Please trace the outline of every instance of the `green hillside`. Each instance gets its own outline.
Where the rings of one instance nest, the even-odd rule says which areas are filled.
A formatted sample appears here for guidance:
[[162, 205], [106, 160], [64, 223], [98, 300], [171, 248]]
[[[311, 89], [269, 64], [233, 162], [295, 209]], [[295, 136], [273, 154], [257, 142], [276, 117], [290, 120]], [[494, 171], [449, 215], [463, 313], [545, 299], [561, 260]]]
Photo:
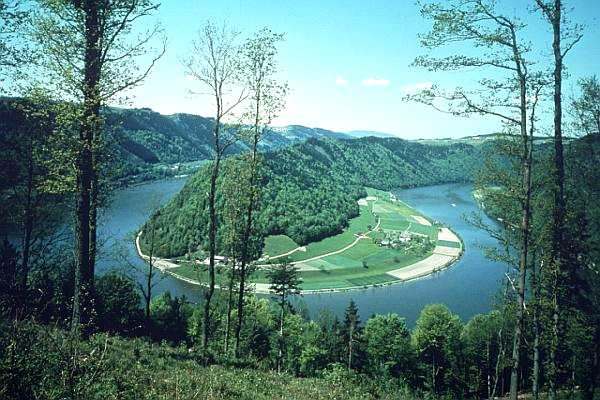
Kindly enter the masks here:
[[[365, 186], [381, 190], [456, 182], [465, 182], [473, 179], [474, 172], [481, 164], [480, 150], [476, 147], [460, 143], [444, 146], [428, 146], [395, 138], [380, 138], [369, 137], [352, 140], [320, 140], [312, 139], [285, 149], [265, 153], [262, 171], [264, 187], [258, 221], [263, 236], [284, 234], [300, 245], [320, 240], [340, 232], [348, 226], [348, 221], [359, 214], [358, 198], [366, 196]], [[157, 255], [164, 257], [180, 256], [192, 249], [202, 249], [208, 222], [206, 211], [207, 170], [203, 169], [192, 178], [177, 196], [150, 220], [157, 228]]]
[[[389, 384], [387, 388], [378, 388], [376, 384], [354, 372], [347, 372], [341, 364], [323, 373], [321, 377], [300, 378], [288, 373], [277, 373], [251, 365], [238, 367], [208, 364], [198, 351], [189, 351], [186, 346], [175, 347], [164, 342], [160, 344], [141, 339], [126, 339], [105, 334], [98, 334], [86, 341], [74, 342], [62, 330], [23, 324], [10, 330], [4, 323], [0, 329], [0, 359], [3, 363], [0, 369], [0, 397], [4, 399], [149, 399], [207, 399], [256, 400], [282, 399], [307, 400], [398, 399], [398, 385]], [[18, 364], [7, 367], [11, 356], [18, 357]], [[33, 349], [25, 355], [25, 349]]]
[[[138, 109], [110, 108], [103, 109], [104, 124], [103, 140], [108, 149], [105, 156], [106, 168], [111, 180], [125, 184], [156, 178], [189, 173], [198, 169], [201, 160], [211, 159], [213, 119], [190, 114], [164, 115], [146, 108]], [[11, 141], [22, 139], [23, 135], [30, 134], [27, 128], [32, 122], [39, 125], [40, 121], [30, 122], [19, 106], [24, 105], [24, 100], [17, 98], [0, 98], [0, 145], [9, 146]], [[263, 151], [285, 147], [310, 138], [344, 138], [349, 136], [339, 133], [317, 128], [310, 128], [299, 125], [291, 125], [286, 127], [274, 128], [266, 134], [260, 146]], [[229, 149], [229, 154], [239, 153], [248, 148], [241, 140]]]

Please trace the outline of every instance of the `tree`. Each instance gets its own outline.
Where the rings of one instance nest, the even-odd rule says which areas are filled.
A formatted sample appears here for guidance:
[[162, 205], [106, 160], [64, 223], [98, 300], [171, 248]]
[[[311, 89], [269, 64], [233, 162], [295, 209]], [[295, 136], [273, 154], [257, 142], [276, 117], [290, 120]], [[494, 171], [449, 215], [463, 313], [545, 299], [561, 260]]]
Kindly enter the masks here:
[[17, 300], [19, 295], [18, 278], [18, 253], [5, 237], [0, 241], [0, 271], [4, 277], [0, 282], [0, 315], [3, 318], [13, 318], [18, 312], [18, 307]]
[[532, 304], [532, 320], [534, 340], [533, 347], [532, 385], [532, 393], [534, 400], [538, 400], [539, 396], [540, 382], [540, 363], [541, 333], [540, 314], [542, 301], [540, 293], [540, 284], [539, 279], [543, 261], [538, 265], [534, 255], [531, 272], [531, 281], [532, 301], [529, 303]]
[[288, 299], [289, 297], [300, 293], [299, 288], [301, 281], [297, 267], [293, 266], [288, 260], [280, 260], [281, 263], [268, 270], [266, 275], [270, 283], [270, 290], [275, 294], [277, 302], [280, 308], [279, 329], [279, 344], [277, 364], [277, 369], [279, 373], [281, 369], [281, 363], [285, 344], [284, 337], [285, 309], [289, 306]]
[[[139, 274], [143, 275], [143, 281], [136, 279], [137, 284], [144, 301], [144, 310], [146, 334], [151, 335], [151, 302], [155, 286], [161, 281], [164, 275], [159, 275], [159, 279], [155, 278], [158, 272], [155, 264], [157, 260], [156, 254], [157, 250], [157, 226], [155, 218], [150, 218], [135, 237], [135, 245], [140, 247], [144, 255], [144, 266], [140, 267], [136, 264], [129, 261], [126, 255], [124, 258], [133, 269]], [[160, 214], [161, 197], [159, 196], [151, 200], [148, 208], [153, 215]], [[144, 241], [142, 247], [142, 237], [143, 235]]]
[[467, 361], [467, 382], [471, 390], [476, 396], [490, 398], [494, 398], [498, 379], [494, 379], [496, 366], [501, 355], [502, 345], [502, 335], [501, 334], [503, 327], [502, 315], [497, 311], [493, 311], [488, 314], [482, 314], [476, 315], [465, 325], [461, 336], [461, 340], [464, 346], [464, 354]]
[[152, 334], [152, 338], [157, 341], [166, 340], [174, 344], [178, 344], [187, 339], [188, 321], [191, 317], [192, 311], [191, 307], [185, 296], [180, 298], [176, 297], [174, 299], [168, 291], [153, 299], [151, 306], [153, 325]]
[[325, 345], [329, 332], [323, 330], [321, 326], [316, 321], [311, 321], [306, 323], [303, 334], [303, 340], [302, 347], [298, 362], [300, 374], [303, 376], [313, 376], [326, 368], [331, 357]]
[[363, 335], [363, 339], [369, 367], [369, 373], [375, 376], [382, 374], [397, 377], [402, 377], [407, 381], [411, 380], [412, 367], [415, 361], [414, 352], [411, 345], [410, 334], [406, 326], [405, 320], [394, 314], [389, 314], [385, 315], [377, 315], [369, 319], [364, 326]]
[[82, 326], [88, 331], [94, 306], [94, 275], [97, 246], [97, 212], [100, 200], [101, 129], [102, 125], [101, 107], [124, 91], [141, 83], [164, 52], [164, 45], [158, 50], [147, 68], [139, 69], [135, 62], [136, 57], [149, 53], [151, 41], [161, 33], [157, 25], [131, 40], [132, 31], [140, 19], [152, 14], [159, 6], [151, 0], [114, 0], [99, 2], [92, 0], [37, 0], [41, 10], [36, 16], [34, 36], [43, 56], [42, 70], [47, 81], [46, 85], [63, 100], [74, 102], [73, 118], [74, 128], [78, 133], [75, 165], [76, 175], [76, 261], [72, 327], [73, 332], [78, 335], [82, 332]]
[[244, 116], [251, 124], [251, 128], [245, 132], [245, 139], [250, 143], [250, 153], [247, 157], [247, 166], [249, 173], [248, 189], [246, 203], [245, 225], [242, 238], [239, 277], [239, 283], [237, 307], [237, 318], [235, 348], [235, 354], [239, 357], [240, 345], [240, 334], [243, 326], [244, 318], [243, 308], [244, 304], [245, 285], [247, 274], [246, 268], [250, 260], [249, 244], [251, 235], [256, 234], [256, 223], [254, 215], [260, 198], [261, 188], [259, 180], [259, 173], [261, 158], [258, 152], [260, 143], [270, 123], [283, 108], [283, 102], [287, 89], [287, 85], [278, 83], [273, 76], [277, 73], [277, 43], [283, 39], [283, 35], [274, 33], [265, 28], [260, 31], [253, 37], [246, 42], [242, 48], [242, 63], [243, 79], [248, 90], [249, 100], [248, 110]]
[[16, 273], [17, 285], [15, 318], [22, 318], [28, 315], [28, 282], [31, 272], [46, 262], [52, 250], [63, 239], [59, 233], [62, 222], [59, 215], [63, 211], [64, 199], [71, 192], [69, 184], [71, 176], [64, 166], [70, 159], [70, 150], [68, 140], [62, 135], [49, 135], [55, 115], [61, 111], [61, 107], [52, 104], [40, 90], [30, 90], [26, 99], [9, 99], [5, 101], [6, 110], [3, 109], [0, 127], [3, 133], [0, 141], [3, 151], [3, 156], [0, 162], [0, 193], [6, 213], [0, 218], [0, 222], [11, 226], [18, 243], [19, 262]]
[[210, 319], [211, 300], [215, 289], [215, 267], [216, 243], [218, 226], [216, 204], [217, 181], [219, 176], [221, 163], [227, 149], [235, 143], [239, 138], [224, 126], [226, 119], [231, 117], [233, 112], [246, 98], [246, 93], [242, 90], [230, 100], [230, 92], [236, 89], [238, 85], [238, 62], [237, 57], [239, 49], [236, 43], [237, 33], [229, 30], [225, 27], [219, 28], [208, 21], [200, 30], [197, 39], [192, 42], [192, 50], [190, 56], [183, 62], [187, 75], [201, 84], [213, 98], [215, 103], [214, 121], [212, 135], [213, 142], [210, 184], [208, 195], [209, 219], [209, 280], [207, 289], [204, 296], [204, 324], [202, 341], [203, 349], [207, 350]]
[[346, 362], [348, 370], [352, 370], [354, 363], [354, 359], [356, 355], [356, 346], [359, 342], [360, 330], [360, 321], [356, 304], [353, 299], [351, 299], [348, 306], [345, 311], [344, 324], [344, 334], [346, 341]]
[[595, 75], [583, 78], [578, 81], [578, 85], [581, 92], [579, 96], [571, 100], [571, 106], [575, 127], [577, 134], [582, 135], [600, 134], [600, 83]]
[[[533, 151], [533, 124], [535, 120], [535, 108], [543, 83], [539, 74], [533, 74], [530, 70], [531, 62], [526, 58], [531, 46], [520, 38], [521, 32], [526, 25], [515, 17], [508, 17], [497, 11], [494, 2], [483, 0], [456, 0], [447, 5], [433, 2], [424, 5], [420, 11], [434, 22], [432, 30], [422, 38], [422, 45], [427, 48], [434, 48], [459, 42], [469, 43], [474, 47], [485, 49], [480, 56], [453, 55], [445, 58], [418, 57], [413, 64], [433, 70], [454, 70], [468, 68], [487, 68], [504, 75], [502, 79], [483, 78], [479, 82], [479, 89], [474, 93], [459, 87], [452, 93], [446, 94], [433, 87], [409, 98], [440, 109], [436, 102], [441, 100], [447, 103], [449, 112], [456, 115], [482, 115], [498, 117], [510, 128], [518, 129], [520, 141], [520, 150], [517, 156], [520, 161], [520, 182], [515, 195], [520, 204], [521, 220], [518, 224], [519, 234], [517, 246], [519, 253], [517, 291], [517, 322], [513, 348], [513, 367], [511, 379], [511, 399], [516, 400], [519, 383], [519, 366], [523, 333], [525, 296], [531, 229], [531, 203], [532, 193], [531, 178]], [[496, 182], [509, 183], [509, 179], [504, 180], [495, 174], [493, 178]], [[518, 92], [518, 102], [514, 100], [514, 92]], [[512, 193], [512, 188], [507, 188], [506, 193]], [[532, 114], [528, 120], [528, 111]]]
[[109, 273], [99, 278], [97, 282], [99, 325], [102, 331], [127, 335], [135, 334], [139, 327], [141, 313], [139, 308], [140, 300], [139, 296], [135, 289], [135, 283], [128, 278], [114, 273]]
[[463, 328], [458, 317], [452, 314], [444, 305], [434, 304], [424, 307], [413, 331], [412, 340], [419, 360], [429, 371], [429, 389], [434, 396], [440, 393], [458, 390], [457, 384], [458, 380], [456, 373], [458, 369], [458, 362], [460, 354], [460, 335]]
[[[585, 399], [592, 399], [597, 385], [600, 366], [600, 287], [597, 277], [600, 273], [597, 261], [600, 251], [600, 206], [600, 172], [596, 166], [600, 162], [598, 125], [600, 94], [600, 88], [596, 76], [579, 79], [580, 95], [571, 100], [571, 114], [574, 119], [575, 134], [583, 137], [570, 145], [571, 154], [567, 153], [569, 185], [571, 208], [577, 210], [585, 215], [578, 215], [571, 225], [569, 234], [576, 237], [580, 244], [586, 236], [586, 254], [582, 255], [582, 276], [586, 283], [585, 308], [579, 307], [587, 320], [584, 324], [592, 328], [593, 339], [583, 346], [579, 345], [574, 351], [579, 356], [579, 362], [588, 364], [586, 376], [580, 382]], [[581, 316], [573, 324], [581, 325]], [[567, 314], [580, 316], [581, 312]], [[581, 230], [585, 226], [585, 233]]]
[[5, 79], [10, 79], [14, 85], [15, 80], [21, 79], [29, 64], [33, 59], [29, 44], [24, 37], [24, 31], [27, 25], [29, 15], [28, 10], [23, 1], [19, 0], [0, 0], [0, 84], [0, 92], [7, 92], [9, 85], [5, 84]]
[[[234, 305], [234, 300], [236, 285], [242, 279], [241, 275], [247, 272], [241, 268], [244, 249], [252, 249], [252, 254], [259, 253], [262, 242], [256, 235], [245, 237], [246, 230], [245, 221], [248, 198], [248, 191], [252, 190], [249, 186], [250, 171], [246, 168], [244, 159], [232, 158], [223, 166], [223, 178], [220, 186], [223, 202], [221, 213], [222, 215], [221, 234], [222, 250], [229, 260], [226, 267], [227, 287], [227, 308], [225, 338], [225, 352], [228, 353], [232, 321], [231, 317]], [[236, 329], [236, 346], [240, 346], [238, 341]], [[248, 291], [246, 287], [240, 287], [239, 290]], [[244, 295], [238, 297], [244, 298]], [[239, 313], [239, 306], [237, 312]]]
[[553, 300], [553, 312], [552, 319], [553, 327], [552, 342], [550, 348], [550, 396], [552, 400], [556, 398], [559, 363], [557, 356], [560, 348], [562, 304], [568, 296], [560, 286], [568, 265], [568, 255], [565, 250], [569, 246], [565, 242], [566, 197], [565, 190], [565, 172], [562, 119], [562, 82], [564, 70], [564, 59], [568, 53], [583, 37], [581, 27], [577, 25], [564, 26], [565, 16], [562, 11], [563, 5], [563, 0], [535, 0], [539, 10], [551, 26], [553, 39], [552, 45], [554, 64], [553, 76], [554, 80], [553, 109], [554, 118], [553, 122], [554, 128], [553, 142], [554, 146], [553, 181], [553, 204], [551, 234], [551, 246], [547, 256], [549, 257], [548, 268], [553, 276], [551, 280], [551, 293]]

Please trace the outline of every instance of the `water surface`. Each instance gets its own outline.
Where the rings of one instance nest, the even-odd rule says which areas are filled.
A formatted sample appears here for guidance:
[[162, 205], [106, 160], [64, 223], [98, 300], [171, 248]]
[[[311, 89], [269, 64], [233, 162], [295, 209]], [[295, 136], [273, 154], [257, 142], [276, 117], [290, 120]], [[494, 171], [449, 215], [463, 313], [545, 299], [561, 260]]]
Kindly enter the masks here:
[[[502, 264], [486, 259], [483, 248], [496, 245], [496, 241], [486, 233], [473, 227], [464, 220], [464, 216], [473, 212], [480, 213], [480, 209], [472, 197], [472, 184], [449, 184], [395, 191], [397, 197], [426, 215], [452, 228], [464, 240], [465, 250], [463, 257], [451, 267], [432, 276], [413, 281], [389, 286], [339, 293], [327, 293], [304, 295], [298, 301], [304, 303], [314, 318], [321, 309], [327, 308], [340, 317], [351, 298], [356, 302], [363, 321], [375, 313], [396, 313], [406, 318], [409, 326], [413, 325], [423, 307], [432, 303], [444, 303], [465, 321], [476, 314], [489, 311], [507, 267]], [[99, 274], [114, 269], [125, 272], [137, 279], [142, 279], [132, 266], [143, 269], [144, 263], [137, 257], [132, 237], [159, 202], [164, 204], [185, 185], [186, 179], [170, 179], [127, 188], [116, 192], [111, 203], [102, 214], [99, 235], [103, 244], [103, 249], [98, 266]], [[178, 296], [185, 294], [190, 300], [197, 301], [200, 295], [199, 288], [163, 274], [155, 290], [156, 295], [168, 290]], [[484, 222], [493, 223], [483, 214]]]

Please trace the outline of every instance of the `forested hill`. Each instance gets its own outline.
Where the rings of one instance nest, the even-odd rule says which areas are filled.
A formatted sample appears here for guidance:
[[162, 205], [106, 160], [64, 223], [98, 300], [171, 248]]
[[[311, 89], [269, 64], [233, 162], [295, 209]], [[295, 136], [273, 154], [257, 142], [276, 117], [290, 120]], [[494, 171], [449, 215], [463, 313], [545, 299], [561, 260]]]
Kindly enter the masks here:
[[[213, 119], [189, 114], [164, 115], [146, 108], [140, 109], [105, 108], [103, 114], [105, 118], [104, 141], [110, 148], [107, 166], [112, 180], [132, 181], [164, 176], [166, 172], [182, 173], [175, 164], [211, 159]], [[272, 129], [264, 138], [260, 148], [264, 151], [289, 146], [309, 138], [319, 138], [332, 137], [337, 138], [350, 137], [344, 134], [316, 128], [308, 128], [297, 124], [285, 127]], [[23, 100], [16, 98], [0, 98], [0, 145], [4, 145], [11, 140], [19, 140], [19, 135], [27, 134], [25, 127], [28, 123], [28, 116], [22, 110]], [[238, 153], [246, 149], [245, 143], [239, 142], [230, 148], [230, 154]], [[43, 125], [36, 121], [37, 126]]]
[[[287, 234], [300, 245], [337, 233], [347, 226], [348, 220], [358, 214], [357, 199], [366, 195], [365, 186], [386, 190], [402, 187], [410, 187], [455, 182], [466, 182], [472, 180], [482, 161], [480, 147], [459, 143], [446, 146], [429, 146], [394, 138], [367, 137], [359, 139], [313, 139], [287, 148], [265, 153], [262, 169], [263, 189], [259, 220], [261, 228], [260, 236], [272, 234]], [[159, 249], [160, 256], [179, 256], [191, 249], [203, 248], [208, 220], [206, 211], [207, 169], [202, 169], [192, 178], [175, 198], [151, 218], [148, 224], [154, 224], [157, 233], [154, 247]], [[222, 187], [228, 178], [225, 172], [220, 183]]]

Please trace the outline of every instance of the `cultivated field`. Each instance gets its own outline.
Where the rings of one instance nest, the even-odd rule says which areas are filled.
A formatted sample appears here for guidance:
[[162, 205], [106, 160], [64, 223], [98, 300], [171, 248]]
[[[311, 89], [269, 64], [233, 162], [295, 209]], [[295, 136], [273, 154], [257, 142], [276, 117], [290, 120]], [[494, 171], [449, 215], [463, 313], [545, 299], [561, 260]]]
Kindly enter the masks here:
[[[438, 225], [404, 203], [395, 199], [387, 192], [367, 188], [368, 198], [358, 200], [360, 215], [350, 221], [344, 232], [301, 247], [286, 235], [271, 236], [266, 239], [264, 251], [257, 270], [250, 280], [257, 285], [256, 290], [260, 292], [268, 291], [268, 280], [266, 276], [269, 262], [276, 263], [285, 257], [299, 269], [303, 283], [301, 287], [303, 291], [339, 290], [387, 284], [412, 279], [433, 273], [447, 267], [461, 255], [462, 247], [460, 240], [450, 229]], [[170, 269], [166, 271], [191, 283], [205, 282], [204, 272], [191, 265], [181, 265]], [[217, 268], [217, 284], [222, 287], [227, 284]]]
[[[433, 269], [440, 269], [457, 258], [462, 250], [460, 240], [448, 229], [437, 226], [424, 216], [400, 201], [393, 201], [388, 192], [367, 189], [369, 197], [359, 200], [360, 215], [350, 221], [349, 227], [339, 234], [307, 245], [299, 251], [292, 252], [287, 256], [301, 272], [303, 281], [302, 290], [340, 289], [392, 283], [404, 279], [409, 276], [392, 272], [408, 267], [428, 259], [435, 262], [422, 263], [414, 270], [423, 273], [423, 266]], [[396, 235], [405, 233], [429, 239], [431, 245], [418, 247], [410, 244], [396, 248], [386, 247], [377, 243], [391, 235]], [[287, 254], [294, 249], [293, 241], [287, 236], [280, 235], [267, 238], [264, 255], [266, 259], [271, 258], [278, 259], [277, 250]], [[266, 284], [266, 274], [263, 269], [254, 275], [253, 281]], [[438, 235], [440, 231], [445, 240], [438, 242]], [[437, 260], [445, 260], [442, 264]]]

